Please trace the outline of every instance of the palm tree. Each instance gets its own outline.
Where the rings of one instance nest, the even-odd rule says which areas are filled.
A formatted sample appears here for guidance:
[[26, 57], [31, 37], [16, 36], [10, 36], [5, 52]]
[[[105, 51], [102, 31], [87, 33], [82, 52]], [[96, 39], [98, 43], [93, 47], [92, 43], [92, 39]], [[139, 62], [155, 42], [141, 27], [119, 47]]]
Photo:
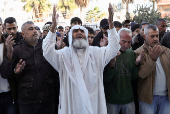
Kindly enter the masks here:
[[94, 22], [101, 20], [105, 15], [106, 17], [106, 13], [104, 12], [102, 13], [100, 9], [99, 11], [99, 7], [95, 7], [95, 8], [90, 10], [87, 12], [86, 13], [86, 20], [89, 22], [93, 21], [91, 20], [94, 19]]
[[123, 3], [126, 4], [126, 19], [130, 19], [130, 16], [128, 10], [129, 9], [128, 6], [129, 3], [133, 3], [135, 1], [133, 0], [122, 0]]
[[23, 0], [23, 2], [27, 2], [26, 3], [23, 8], [24, 8], [24, 10], [28, 12], [32, 11], [33, 13], [33, 19], [35, 22], [35, 18], [39, 18], [40, 17], [40, 13], [46, 12], [51, 9], [51, 5], [48, 0]]
[[72, 12], [75, 8], [76, 10], [77, 6], [74, 1], [75, 0], [59, 0], [59, 3], [57, 5], [57, 11], [58, 9], [61, 13], [62, 11], [63, 16], [65, 19], [70, 16], [70, 12]]
[[[83, 9], [83, 8], [87, 7], [89, 3], [89, 0], [75, 0], [75, 2], [80, 9], [80, 17], [81, 18], [82, 18], [84, 17], [81, 17], [82, 15], [81, 16]], [[83, 20], [84, 20], [85, 19], [83, 19]]]
[[80, 6], [80, 13], [82, 10], [82, 8], [87, 7], [89, 3], [89, 0], [75, 0], [75, 4], [76, 3], [79, 8]]

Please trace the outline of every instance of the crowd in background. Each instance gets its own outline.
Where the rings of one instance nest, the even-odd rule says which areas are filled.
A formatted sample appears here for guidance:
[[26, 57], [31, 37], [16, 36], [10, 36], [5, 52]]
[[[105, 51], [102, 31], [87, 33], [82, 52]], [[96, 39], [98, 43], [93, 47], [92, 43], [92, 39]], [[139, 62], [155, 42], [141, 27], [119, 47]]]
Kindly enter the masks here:
[[[114, 21], [114, 26], [120, 38], [120, 42], [119, 43], [121, 47], [118, 55], [110, 61], [103, 71], [103, 80], [107, 110], [108, 114], [162, 114], [170, 114], [170, 81], [170, 60], [169, 62], [170, 54], [170, 32], [166, 32], [167, 25], [167, 21], [161, 18], [156, 21], [154, 26], [147, 22], [137, 23], [126, 20], [122, 22]], [[46, 37], [51, 28], [52, 22], [46, 22], [42, 28], [42, 34], [40, 28], [30, 21], [24, 23], [21, 28], [22, 32], [18, 32], [17, 22], [14, 17], [9, 17], [4, 20], [4, 23], [0, 17], [0, 114], [34, 114], [33, 112], [37, 112], [35, 114], [58, 114], [58, 108], [60, 108], [59, 102], [60, 84], [59, 74], [43, 56], [42, 43]], [[94, 29], [88, 26], [84, 27], [88, 30], [88, 42], [89, 46], [97, 46], [102, 48], [108, 45], [108, 32], [109, 26], [108, 19], [102, 19], [100, 22], [100, 29]], [[63, 39], [62, 48], [69, 47], [68, 37], [71, 28], [76, 25], [82, 25], [81, 18], [75, 17], [70, 20], [70, 25], [64, 27], [60, 26], [56, 27], [56, 44], [55, 49], [59, 50], [58, 46], [62, 38]]]

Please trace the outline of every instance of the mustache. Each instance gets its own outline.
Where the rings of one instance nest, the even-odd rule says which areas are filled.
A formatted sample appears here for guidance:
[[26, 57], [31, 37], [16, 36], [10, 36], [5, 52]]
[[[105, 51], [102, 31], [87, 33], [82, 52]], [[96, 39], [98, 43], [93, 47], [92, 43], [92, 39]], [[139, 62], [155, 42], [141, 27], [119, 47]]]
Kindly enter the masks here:
[[155, 41], [152, 43], [158, 43], [159, 45], [159, 41]]
[[39, 35], [36, 33], [34, 34], [32, 35], [34, 36]]
[[83, 37], [81, 36], [83, 35], [79, 34], [75, 37]]

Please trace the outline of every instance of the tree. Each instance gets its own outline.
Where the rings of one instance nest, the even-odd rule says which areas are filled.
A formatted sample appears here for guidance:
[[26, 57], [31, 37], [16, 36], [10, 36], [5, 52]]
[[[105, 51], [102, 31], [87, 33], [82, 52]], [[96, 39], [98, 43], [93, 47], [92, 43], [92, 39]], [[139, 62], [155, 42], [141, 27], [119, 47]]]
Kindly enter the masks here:
[[140, 6], [137, 10], [133, 11], [135, 15], [133, 19], [133, 21], [134, 21], [140, 24], [140, 23], [144, 22], [148, 22], [152, 24], [155, 24], [156, 20], [160, 18], [161, 18], [161, 13], [157, 11], [159, 10], [154, 11], [156, 10], [152, 10], [150, 7], [152, 6], [142, 6], [144, 5]]
[[85, 12], [83, 12], [83, 8], [87, 7], [89, 3], [89, 0], [75, 0], [75, 2], [80, 9], [80, 17], [83, 21], [84, 19], [85, 18], [81, 16], [84, 15]]
[[51, 9], [51, 5], [48, 0], [23, 0], [25, 3], [26, 1], [26, 3], [23, 8], [24, 8], [24, 10], [28, 12], [33, 11], [33, 21], [35, 21], [35, 18], [39, 18], [40, 17], [40, 13], [42, 13], [46, 12]]
[[59, 0], [59, 3], [57, 5], [57, 10], [59, 10], [63, 15], [63, 16], [65, 19], [70, 16], [70, 12], [72, 12], [75, 8], [76, 10], [77, 6], [74, 1], [75, 0]]
[[128, 12], [129, 6], [128, 8], [129, 3], [133, 3], [135, 1], [133, 0], [122, 0], [123, 3], [126, 4], [126, 19], [130, 19], [129, 10]]
[[155, 3], [161, 1], [159, 0], [150, 0], [151, 3], [152, 1], [153, 11], [155, 8]]
[[88, 3], [89, 5], [89, 0], [75, 0], [75, 4], [76, 3], [79, 8], [80, 6], [80, 12], [82, 12], [82, 8], [87, 7]]
[[95, 8], [90, 10], [87, 12], [86, 13], [86, 19], [85, 17], [86, 21], [91, 22], [93, 18], [94, 20], [94, 22], [101, 20], [106, 14], [105, 12], [101, 12], [101, 10], [99, 10], [99, 7], [95, 7]]

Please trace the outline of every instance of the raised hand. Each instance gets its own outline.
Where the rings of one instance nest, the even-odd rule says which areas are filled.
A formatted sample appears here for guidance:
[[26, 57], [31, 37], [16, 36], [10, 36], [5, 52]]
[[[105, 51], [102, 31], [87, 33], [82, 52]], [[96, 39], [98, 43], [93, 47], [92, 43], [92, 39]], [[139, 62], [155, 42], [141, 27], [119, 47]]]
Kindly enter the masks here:
[[153, 61], [157, 61], [157, 59], [160, 55], [162, 51], [162, 49], [160, 45], [155, 45], [153, 48], [149, 47], [149, 54], [151, 58]]
[[56, 14], [56, 9], [55, 4], [53, 8], [52, 22], [51, 32], [55, 33], [56, 29], [55, 29], [58, 24], [59, 20], [59, 18], [58, 20], [59, 16], [57, 12]]
[[15, 43], [13, 39], [12, 35], [9, 35], [6, 40], [5, 43], [5, 44], [7, 51], [7, 56], [6, 54], [8, 61], [10, 61], [12, 60], [13, 50], [13, 46]]
[[114, 25], [113, 22], [113, 18], [114, 14], [112, 5], [110, 4], [112, 3], [109, 3], [109, 7], [108, 10], [109, 14], [108, 21], [109, 25], [109, 29], [113, 29]]
[[100, 47], [102, 47], [107, 46], [108, 42], [108, 38], [104, 35], [106, 34], [103, 34], [103, 40], [101, 37], [100, 43]]
[[136, 58], [135, 65], [138, 66], [143, 59], [144, 57], [144, 51], [143, 49], [140, 53], [140, 55]]
[[26, 64], [24, 60], [23, 62], [21, 58], [20, 60], [16, 66], [15, 69], [15, 74], [17, 74], [21, 72], [24, 68]]

